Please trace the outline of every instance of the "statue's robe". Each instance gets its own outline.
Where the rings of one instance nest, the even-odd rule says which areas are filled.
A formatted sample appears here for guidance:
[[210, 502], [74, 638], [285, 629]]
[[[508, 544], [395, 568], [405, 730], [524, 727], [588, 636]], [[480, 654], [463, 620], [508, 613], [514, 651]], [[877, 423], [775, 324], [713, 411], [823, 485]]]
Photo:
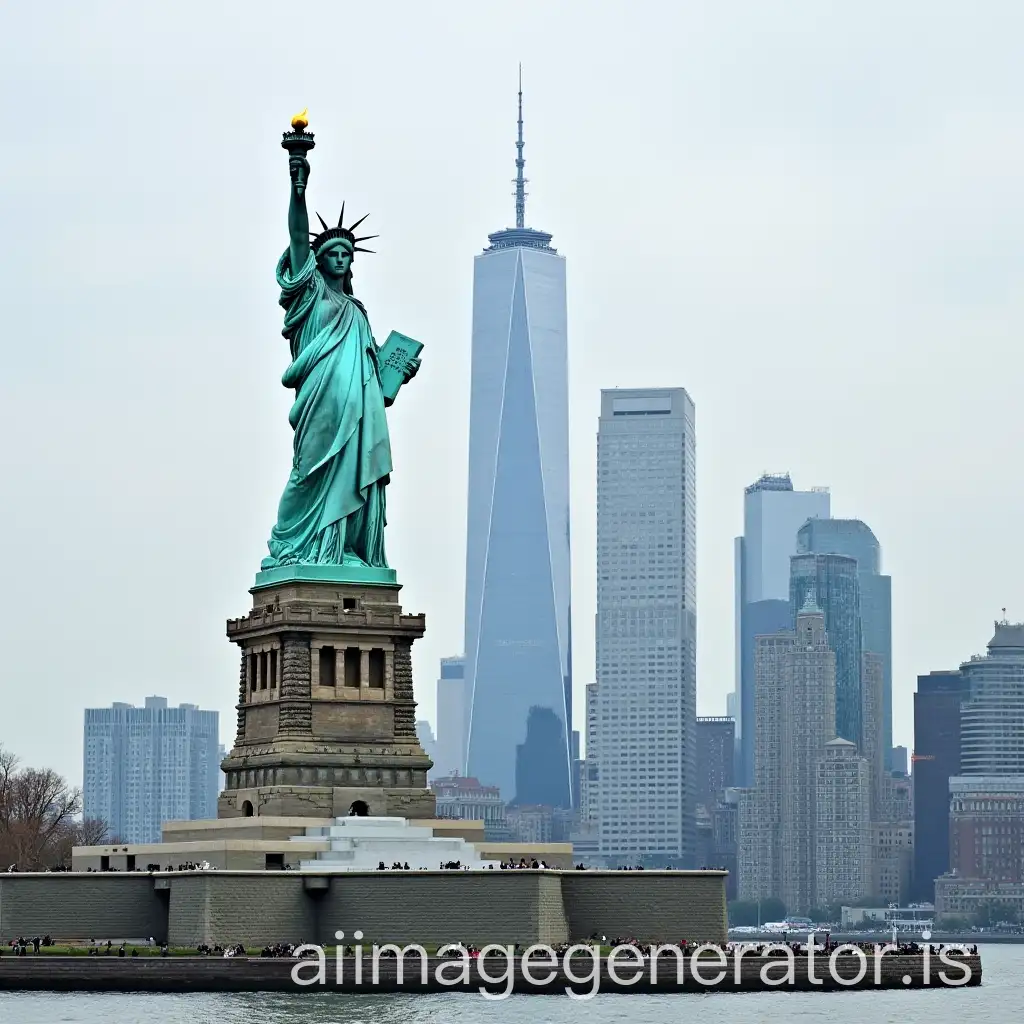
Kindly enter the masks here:
[[269, 539], [270, 556], [261, 563], [264, 569], [286, 564], [345, 564], [387, 567], [384, 548], [385, 490], [393, 466], [375, 341], [361, 303], [328, 287], [311, 252], [299, 273], [293, 276], [288, 251], [277, 265], [277, 280], [282, 289], [280, 303], [286, 310], [283, 333], [290, 341], [292, 361], [281, 380], [296, 395], [288, 418], [294, 431], [293, 466], [280, 502], [277, 522]]

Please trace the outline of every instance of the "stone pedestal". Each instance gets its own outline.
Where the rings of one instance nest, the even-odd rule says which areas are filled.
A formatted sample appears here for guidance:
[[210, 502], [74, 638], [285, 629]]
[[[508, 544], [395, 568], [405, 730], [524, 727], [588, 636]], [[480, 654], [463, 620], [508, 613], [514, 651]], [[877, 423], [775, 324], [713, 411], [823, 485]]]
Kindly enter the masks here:
[[241, 648], [237, 733], [234, 746], [222, 765], [227, 777], [218, 805], [218, 818], [262, 815], [336, 819], [352, 812], [382, 817], [434, 818], [436, 801], [426, 787], [426, 774], [432, 763], [416, 737], [410, 645], [425, 632], [424, 616], [403, 614], [396, 583], [333, 582], [325, 579], [284, 578], [253, 587], [253, 609], [246, 617], [227, 621], [227, 637]]

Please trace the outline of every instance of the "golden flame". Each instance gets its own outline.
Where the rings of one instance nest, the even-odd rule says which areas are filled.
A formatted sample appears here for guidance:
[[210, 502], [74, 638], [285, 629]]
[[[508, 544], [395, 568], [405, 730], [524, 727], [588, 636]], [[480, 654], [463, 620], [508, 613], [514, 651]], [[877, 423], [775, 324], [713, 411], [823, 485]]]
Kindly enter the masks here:
[[295, 115], [291, 120], [291, 127], [298, 131], [303, 131], [309, 126], [308, 112], [308, 108], [306, 108], [300, 113]]

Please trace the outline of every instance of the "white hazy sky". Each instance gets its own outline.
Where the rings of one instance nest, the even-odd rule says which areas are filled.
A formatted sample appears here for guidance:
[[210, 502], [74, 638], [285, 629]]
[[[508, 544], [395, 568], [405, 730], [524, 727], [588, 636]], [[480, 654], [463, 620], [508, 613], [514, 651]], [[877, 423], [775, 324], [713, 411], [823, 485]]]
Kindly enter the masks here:
[[318, 141], [310, 186], [314, 209], [370, 212], [379, 255], [358, 258], [355, 283], [379, 339], [395, 327], [426, 342], [423, 370], [393, 409], [389, 547], [408, 609], [427, 613], [428, 635], [413, 649], [420, 711], [432, 718], [438, 658], [461, 650], [472, 262], [490, 232], [511, 222], [516, 62], [525, 66], [529, 224], [549, 231], [568, 261], [576, 695], [593, 674], [595, 436], [600, 387], [684, 385], [697, 404], [699, 711], [720, 714], [733, 683], [732, 538], [741, 530], [742, 488], [765, 470], [791, 470], [796, 486], [830, 485], [835, 515], [863, 518], [876, 531], [893, 584], [894, 741], [911, 746], [914, 677], [982, 650], [1001, 607], [1024, 618], [1020, 388], [1024, 258], [1024, 6], [1017, 2], [762, 0], [711, 2], [276, 2], [163, 4], [50, 0], [0, 8], [2, 359], [0, 363], [0, 743], [80, 781], [82, 708], [159, 694], [221, 710], [223, 741], [232, 740], [238, 656], [224, 636], [225, 619], [243, 613], [290, 462], [289, 394], [278, 382], [287, 359], [273, 270], [286, 241], [287, 159], [278, 142], [291, 114], [307, 105]]

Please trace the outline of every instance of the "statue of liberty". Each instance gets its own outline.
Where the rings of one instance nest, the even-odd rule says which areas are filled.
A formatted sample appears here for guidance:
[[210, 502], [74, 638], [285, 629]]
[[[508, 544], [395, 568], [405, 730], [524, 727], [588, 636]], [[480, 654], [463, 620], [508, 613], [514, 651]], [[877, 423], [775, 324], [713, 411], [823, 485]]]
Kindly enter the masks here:
[[262, 561], [262, 570], [299, 565], [336, 566], [388, 569], [384, 545], [385, 491], [393, 467], [385, 407], [391, 404], [398, 386], [416, 374], [420, 361], [406, 351], [397, 365], [399, 376], [389, 395], [382, 382], [382, 352], [372, 335], [365, 308], [352, 292], [352, 263], [356, 252], [370, 252], [357, 245], [371, 236], [356, 238], [354, 231], [365, 217], [345, 228], [343, 206], [337, 226], [331, 227], [318, 215], [323, 231], [310, 233], [305, 191], [311, 167], [304, 154], [313, 146], [313, 136], [303, 131], [308, 122], [299, 114], [282, 144], [290, 153], [289, 247], [278, 262], [276, 274], [285, 311], [283, 335], [289, 340], [291, 360], [281, 382], [296, 393], [288, 419], [294, 431], [292, 467], [280, 501], [277, 520], [268, 542], [269, 556]]

